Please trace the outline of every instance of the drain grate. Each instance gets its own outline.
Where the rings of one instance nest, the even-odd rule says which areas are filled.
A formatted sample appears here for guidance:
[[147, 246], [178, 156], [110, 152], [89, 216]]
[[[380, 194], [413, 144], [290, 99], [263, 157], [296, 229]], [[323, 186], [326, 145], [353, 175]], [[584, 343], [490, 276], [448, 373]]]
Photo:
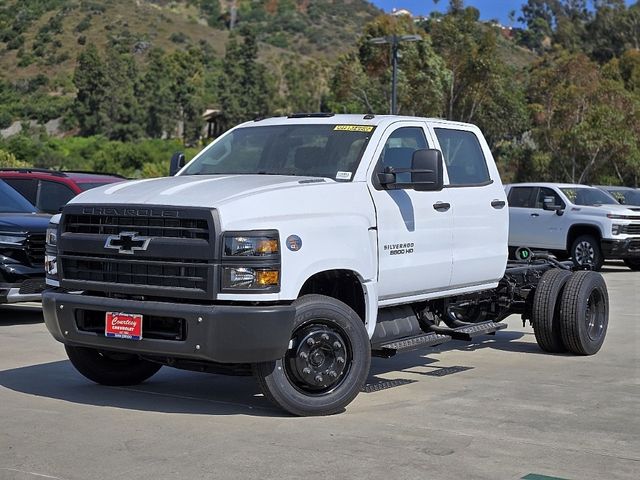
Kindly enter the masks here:
[[409, 384], [417, 382], [415, 380], [401, 379], [396, 379], [392, 380], [381, 380], [377, 382], [373, 383], [366, 384], [362, 390], [362, 392], [367, 393], [372, 393], [396, 387]]
[[422, 373], [425, 375], [430, 376], [441, 377], [469, 370], [474, 367], [458, 366], [452, 366], [450, 367], [429, 367], [434, 369], [433, 371]]

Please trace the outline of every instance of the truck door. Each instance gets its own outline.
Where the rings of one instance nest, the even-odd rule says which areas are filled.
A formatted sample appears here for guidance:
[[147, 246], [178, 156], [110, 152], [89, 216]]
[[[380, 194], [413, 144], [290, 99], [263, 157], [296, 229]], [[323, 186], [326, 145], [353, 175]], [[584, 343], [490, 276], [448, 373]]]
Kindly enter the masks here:
[[477, 128], [470, 126], [452, 126], [448, 124], [433, 123], [433, 131], [443, 155], [449, 182], [446, 188], [450, 196], [451, 212], [453, 219], [453, 262], [451, 288], [471, 287], [496, 282], [503, 276], [508, 256], [508, 211], [505, 192], [488, 146]]
[[[386, 130], [374, 154], [377, 161], [370, 175], [370, 189], [376, 211], [377, 221], [379, 268], [378, 284], [380, 301], [392, 303], [393, 299], [447, 289], [450, 283], [452, 263], [452, 220], [449, 193], [446, 189], [438, 192], [418, 192], [412, 189], [388, 190], [381, 187], [377, 180], [377, 174], [389, 166], [397, 168], [410, 168], [413, 152], [418, 149], [433, 148], [433, 141], [429, 142], [425, 123], [420, 122], [400, 122], [392, 125]], [[397, 183], [410, 181], [410, 173], [398, 173]]]

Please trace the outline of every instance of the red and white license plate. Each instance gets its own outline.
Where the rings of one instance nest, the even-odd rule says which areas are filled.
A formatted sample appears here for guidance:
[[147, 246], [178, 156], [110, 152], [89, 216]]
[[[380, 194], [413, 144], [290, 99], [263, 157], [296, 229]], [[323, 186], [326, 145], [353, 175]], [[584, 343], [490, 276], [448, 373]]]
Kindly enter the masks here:
[[137, 340], [142, 340], [142, 331], [143, 315], [120, 312], [106, 312], [105, 327], [105, 336], [110, 337]]

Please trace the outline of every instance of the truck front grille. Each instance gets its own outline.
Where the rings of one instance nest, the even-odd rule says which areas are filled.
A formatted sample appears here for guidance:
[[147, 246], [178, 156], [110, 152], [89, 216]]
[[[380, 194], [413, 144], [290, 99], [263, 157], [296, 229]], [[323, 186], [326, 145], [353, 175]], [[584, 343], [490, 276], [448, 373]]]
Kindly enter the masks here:
[[31, 265], [41, 265], [44, 263], [45, 251], [45, 234], [29, 234], [27, 238], [26, 245], [26, 250], [29, 261]]
[[623, 234], [636, 235], [640, 235], [640, 224], [628, 224], [622, 226], [621, 233]]
[[58, 246], [58, 264], [62, 288], [101, 292], [108, 294], [141, 295], [149, 297], [179, 299], [214, 299], [217, 247], [214, 232], [212, 212], [208, 209], [180, 209], [168, 207], [128, 206], [111, 206], [107, 207], [85, 206], [71, 204], [64, 209]]
[[135, 260], [110, 258], [105, 256], [100, 257], [83, 255], [63, 254], [60, 258], [65, 278], [82, 281], [138, 286], [152, 286], [191, 289], [206, 292], [209, 266], [206, 261], [171, 259], [153, 259]]
[[135, 230], [139, 235], [155, 237], [196, 239], [209, 240], [209, 234], [207, 219], [177, 218], [123, 216], [87, 214], [68, 215], [65, 224], [65, 231], [72, 233], [95, 234], [116, 235], [120, 233]]

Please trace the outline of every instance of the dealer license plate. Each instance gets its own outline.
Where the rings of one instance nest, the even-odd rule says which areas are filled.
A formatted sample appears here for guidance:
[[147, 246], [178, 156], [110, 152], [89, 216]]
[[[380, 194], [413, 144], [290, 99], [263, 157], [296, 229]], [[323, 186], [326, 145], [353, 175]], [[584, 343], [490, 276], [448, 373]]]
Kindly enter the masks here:
[[142, 331], [143, 315], [120, 312], [106, 312], [105, 327], [105, 335], [108, 337], [120, 338], [134, 340], [142, 340]]

